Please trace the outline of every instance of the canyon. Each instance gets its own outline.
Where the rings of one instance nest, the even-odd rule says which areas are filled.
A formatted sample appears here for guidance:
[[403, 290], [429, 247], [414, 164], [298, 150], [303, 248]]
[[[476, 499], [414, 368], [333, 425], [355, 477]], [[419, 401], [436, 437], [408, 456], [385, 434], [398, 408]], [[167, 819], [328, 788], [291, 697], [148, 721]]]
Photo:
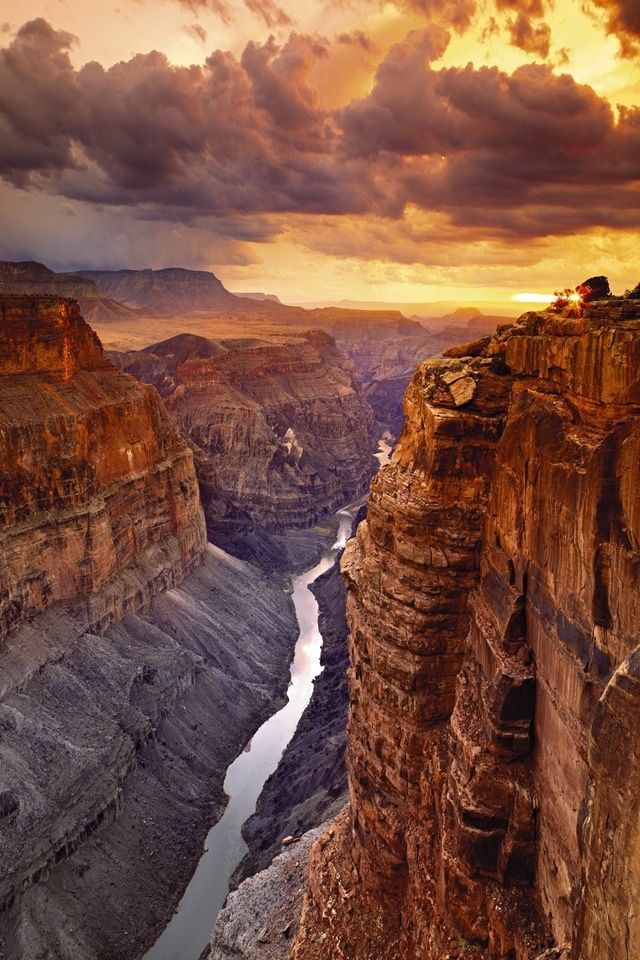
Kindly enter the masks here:
[[406, 425], [391, 462], [372, 481], [367, 518], [345, 550], [342, 567], [348, 588], [350, 710], [348, 740], [349, 805], [310, 849], [307, 896], [291, 960], [400, 958], [522, 960], [569, 956], [576, 960], [632, 960], [640, 950], [633, 903], [639, 893], [636, 747], [640, 518], [637, 478], [640, 461], [640, 301], [604, 299], [526, 315], [495, 334], [420, 365], [405, 397]]
[[[82, 271], [72, 274], [57, 274], [40, 263], [0, 261], [0, 293], [55, 294], [78, 299], [85, 318], [89, 319], [108, 351], [122, 352], [137, 351], [186, 332], [216, 341], [224, 339], [287, 337], [313, 329], [323, 331], [334, 339], [339, 351], [352, 360], [381, 430], [397, 435], [403, 425], [402, 397], [418, 363], [454, 344], [493, 332], [502, 318], [494, 315], [484, 316], [476, 307], [465, 307], [441, 316], [407, 317], [397, 308], [371, 305], [364, 309], [328, 306], [308, 308], [283, 304], [272, 296], [232, 294], [213, 273], [180, 268], [103, 271]], [[416, 310], [421, 305], [407, 305]]]
[[[226, 873], [214, 896], [206, 872], [219, 873], [216, 850], [230, 850], [231, 892], [215, 926], [208, 955], [273, 960], [407, 960], [634, 960], [640, 949], [634, 906], [638, 893], [638, 759], [634, 736], [640, 692], [638, 648], [640, 543], [640, 299], [610, 297], [607, 285], [585, 282], [580, 303], [564, 300], [487, 332], [483, 315], [460, 313], [438, 343], [443, 356], [420, 361], [404, 396], [404, 427], [390, 461], [375, 476], [373, 455], [383, 424], [366, 399], [377, 374], [390, 384], [421, 350], [405, 318], [394, 317], [399, 343], [387, 360], [373, 324], [367, 346], [341, 312], [324, 312], [325, 330], [265, 324], [233, 333], [220, 321], [189, 319], [189, 329], [132, 350], [105, 350], [75, 301], [55, 294], [0, 293], [0, 865], [0, 959], [163, 958], [177, 936], [185, 958], [198, 958], [227, 890]], [[452, 329], [468, 340], [448, 347]], [[377, 454], [385, 464], [393, 435]]]
[[352, 363], [338, 351], [332, 338], [320, 331], [216, 340], [185, 333], [138, 351], [111, 355], [117, 364], [139, 380], [156, 386], [171, 416], [192, 443], [209, 537], [221, 546], [270, 568], [292, 569], [311, 565], [313, 558], [304, 530], [365, 492], [374, 467], [375, 432], [373, 415]]
[[[296, 635], [295, 619], [284, 579], [266, 575], [208, 543], [192, 451], [167, 414], [157, 392], [116, 369], [81, 316], [77, 303], [65, 299], [14, 295], [0, 298], [0, 447], [3, 466], [0, 490], [0, 955], [4, 958], [137, 957], [153, 938], [196, 864], [207, 827], [224, 809], [223, 781], [227, 767], [254, 731], [285, 699], [286, 673]], [[134, 923], [132, 899], [145, 903]]]

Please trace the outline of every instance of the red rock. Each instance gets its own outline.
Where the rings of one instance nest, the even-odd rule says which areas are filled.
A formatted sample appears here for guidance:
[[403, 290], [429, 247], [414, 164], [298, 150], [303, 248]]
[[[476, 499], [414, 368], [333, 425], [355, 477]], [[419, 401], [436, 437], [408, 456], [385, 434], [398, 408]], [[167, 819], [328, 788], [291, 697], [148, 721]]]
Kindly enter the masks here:
[[0, 641], [12, 628], [59, 600], [86, 596], [92, 629], [103, 630], [127, 611], [142, 611], [156, 591], [179, 582], [200, 561], [205, 545], [205, 530], [191, 451], [169, 419], [155, 390], [118, 371], [103, 353], [99, 340], [82, 319], [77, 304], [58, 298], [14, 297], [1, 298], [2, 330], [0, 337], [0, 518]]
[[[640, 928], [635, 922], [640, 841], [638, 753], [634, 737], [640, 709], [637, 659], [639, 611], [640, 503], [637, 480], [640, 466], [640, 309], [627, 301], [590, 303], [581, 316], [531, 313], [502, 329], [478, 357], [426, 362], [417, 372], [405, 398], [406, 427], [391, 464], [373, 480], [368, 516], [344, 555], [350, 625], [349, 813], [336, 821], [333, 836], [313, 848], [308, 892], [293, 960], [400, 958], [522, 960], [570, 953], [577, 960], [628, 960], [640, 953]], [[458, 407], [449, 387], [467, 376], [476, 384], [472, 399]]]

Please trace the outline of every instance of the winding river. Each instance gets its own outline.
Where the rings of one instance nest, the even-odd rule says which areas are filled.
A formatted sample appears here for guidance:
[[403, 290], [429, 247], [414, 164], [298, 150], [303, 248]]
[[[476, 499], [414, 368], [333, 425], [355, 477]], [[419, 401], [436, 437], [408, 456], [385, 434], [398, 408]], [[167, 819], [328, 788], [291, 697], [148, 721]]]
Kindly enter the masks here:
[[[337, 512], [339, 526], [336, 541], [322, 555], [318, 563], [294, 579], [292, 596], [299, 627], [299, 634], [290, 668], [291, 677], [285, 706], [264, 722], [244, 750], [228, 768], [223, 788], [230, 799], [222, 817], [210, 830], [206, 838], [204, 852], [172, 918], [144, 960], [198, 960], [210, 939], [217, 915], [227, 896], [230, 877], [248, 850], [241, 833], [242, 824], [254, 813], [257, 800], [267, 779], [276, 768], [312, 695], [314, 679], [321, 673], [322, 638], [318, 625], [318, 604], [309, 587], [321, 575], [331, 568], [350, 535], [355, 517], [365, 497]], [[390, 438], [385, 436], [380, 442], [376, 456], [381, 466], [388, 462], [391, 450]]]

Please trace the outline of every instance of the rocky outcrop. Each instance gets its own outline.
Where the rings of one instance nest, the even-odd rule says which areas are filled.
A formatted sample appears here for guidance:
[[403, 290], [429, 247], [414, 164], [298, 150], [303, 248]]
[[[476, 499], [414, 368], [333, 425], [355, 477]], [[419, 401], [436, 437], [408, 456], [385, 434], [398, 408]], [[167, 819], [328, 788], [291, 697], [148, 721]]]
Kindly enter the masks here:
[[92, 630], [103, 630], [125, 613], [143, 611], [154, 593], [178, 583], [200, 562], [206, 539], [191, 451], [166, 414], [157, 393], [117, 370], [103, 355], [100, 343], [81, 317], [76, 303], [54, 298], [5, 297], [1, 300], [2, 330], [0, 337], [0, 488], [0, 638], [57, 601], [83, 598]]
[[286, 960], [299, 921], [305, 888], [305, 880], [309, 854], [313, 843], [326, 831], [327, 823], [305, 834], [303, 838], [283, 847], [282, 852], [268, 869], [247, 880], [238, 890], [231, 893], [219, 914], [214, 931], [209, 956], [213, 960]]
[[638, 720], [637, 660], [639, 611], [640, 509], [637, 481], [640, 452], [640, 311], [634, 302], [612, 300], [527, 316], [474, 349], [475, 356], [429, 361], [419, 369], [405, 397], [406, 427], [392, 461], [373, 481], [368, 516], [344, 555], [350, 629], [349, 811], [334, 823], [334, 837], [312, 849], [308, 893], [293, 958], [348, 957], [352, 960], [417, 957], [467, 960], [571, 956], [576, 960], [630, 960], [638, 952], [634, 900], [637, 896], [637, 767], [633, 733]]
[[[0, 829], [0, 956], [9, 960], [27, 957], [60, 960], [137, 956], [164, 922], [198, 858], [207, 823], [222, 810], [224, 770], [256, 728], [284, 698], [288, 665], [296, 633], [290, 600], [280, 580], [272, 580], [207, 543], [191, 449], [169, 418], [156, 391], [114, 368], [75, 304], [61, 298], [1, 297], [0, 302]], [[134, 893], [146, 906], [131, 923], [130, 907]]]
[[288, 527], [306, 527], [363, 492], [372, 473], [373, 417], [351, 364], [339, 353], [330, 337], [318, 331], [267, 338], [213, 340], [187, 334], [117, 358], [119, 364], [139, 379], [157, 386], [176, 422], [193, 442], [209, 535], [222, 545], [237, 548], [243, 534], [254, 555], [258, 549], [250, 540], [257, 529], [278, 534]]

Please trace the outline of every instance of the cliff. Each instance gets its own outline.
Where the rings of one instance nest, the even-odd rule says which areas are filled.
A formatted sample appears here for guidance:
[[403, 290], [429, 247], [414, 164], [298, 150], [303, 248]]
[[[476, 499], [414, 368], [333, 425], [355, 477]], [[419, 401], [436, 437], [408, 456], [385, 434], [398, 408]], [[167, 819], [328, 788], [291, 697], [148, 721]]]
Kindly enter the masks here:
[[[290, 602], [280, 582], [207, 545], [192, 452], [167, 414], [156, 391], [114, 368], [74, 303], [55, 297], [0, 297], [0, 915], [0, 955], [5, 960], [46, 956], [50, 960], [87, 960], [138, 955], [163, 925], [198, 859], [208, 824], [224, 807], [224, 771], [253, 732], [283, 699], [296, 630]], [[131, 922], [131, 903], [136, 896], [144, 906]]]
[[373, 417], [351, 363], [339, 353], [330, 337], [318, 331], [269, 338], [238, 338], [215, 341], [185, 333], [147, 349], [118, 356], [116, 362], [139, 379], [157, 386], [177, 424], [192, 440], [210, 537], [222, 545], [262, 529], [277, 534], [290, 527], [306, 527], [364, 491], [372, 472]]
[[92, 629], [103, 630], [126, 612], [142, 611], [153, 593], [179, 582], [202, 558], [205, 536], [192, 453], [165, 412], [156, 391], [119, 372], [104, 356], [99, 341], [81, 318], [77, 304], [56, 298], [5, 297], [1, 299], [0, 370], [0, 537], [2, 568], [0, 575], [0, 641], [13, 629], [57, 601], [85, 597]]
[[522, 960], [565, 955], [577, 960], [631, 960], [640, 950], [634, 904], [638, 895], [638, 771], [634, 732], [638, 718], [640, 507], [637, 480], [640, 457], [640, 303], [608, 299], [561, 312], [531, 313], [460, 355], [425, 363], [418, 369], [405, 398], [406, 426], [391, 463], [372, 482], [368, 516], [344, 554], [350, 640], [348, 762], [350, 806], [311, 851], [308, 894], [292, 959], [328, 957]]

